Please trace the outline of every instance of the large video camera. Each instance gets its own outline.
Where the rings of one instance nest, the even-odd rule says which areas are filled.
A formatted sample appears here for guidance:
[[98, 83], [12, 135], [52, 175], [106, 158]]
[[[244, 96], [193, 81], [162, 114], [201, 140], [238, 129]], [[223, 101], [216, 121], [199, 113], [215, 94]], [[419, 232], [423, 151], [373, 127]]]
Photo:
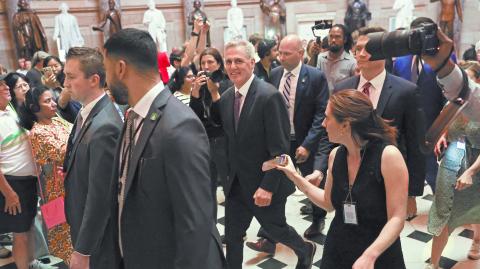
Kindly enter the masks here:
[[380, 60], [382, 59], [407, 55], [419, 55], [424, 54], [432, 56], [438, 52], [439, 41], [437, 37], [437, 25], [433, 23], [424, 23], [415, 29], [407, 30], [395, 31], [387, 33], [383, 33], [381, 32], [368, 34], [369, 40], [366, 46], [367, 51], [371, 56], [370, 61]]

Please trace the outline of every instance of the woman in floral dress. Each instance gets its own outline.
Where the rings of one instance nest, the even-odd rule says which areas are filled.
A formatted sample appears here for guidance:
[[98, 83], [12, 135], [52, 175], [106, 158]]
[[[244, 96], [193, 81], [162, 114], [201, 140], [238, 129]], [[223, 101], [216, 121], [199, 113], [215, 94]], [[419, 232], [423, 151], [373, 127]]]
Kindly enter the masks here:
[[[43, 85], [29, 90], [26, 95], [25, 104], [20, 110], [20, 121], [22, 126], [30, 131], [33, 154], [41, 175], [41, 193], [42, 197], [41, 205], [64, 195], [63, 178], [57, 173], [58, 167], [62, 167], [69, 135], [72, 125], [56, 115], [56, 104], [51, 90]], [[70, 229], [67, 223], [63, 223], [48, 229], [48, 244], [50, 253], [68, 263], [73, 250], [70, 235]]]

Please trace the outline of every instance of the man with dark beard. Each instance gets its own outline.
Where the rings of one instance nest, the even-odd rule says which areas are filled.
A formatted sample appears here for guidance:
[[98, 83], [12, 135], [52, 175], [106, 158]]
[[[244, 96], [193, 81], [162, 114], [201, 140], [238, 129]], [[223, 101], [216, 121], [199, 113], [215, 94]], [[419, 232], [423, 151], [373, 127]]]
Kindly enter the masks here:
[[116, 248], [114, 227], [115, 219], [111, 217], [112, 201], [111, 180], [116, 143], [121, 131], [122, 121], [113, 104], [103, 89], [105, 82], [105, 71], [102, 54], [93, 48], [73, 47], [68, 52], [66, 58], [65, 72], [66, 76], [64, 84], [65, 88], [71, 90], [72, 98], [81, 103], [82, 107], [77, 116], [68, 141], [64, 165], [65, 177], [65, 210], [67, 222], [70, 226], [70, 233], [74, 250], [70, 262], [70, 269], [118, 268], [119, 256]]
[[330, 29], [328, 37], [329, 47], [329, 51], [321, 53], [318, 57], [317, 67], [325, 73], [328, 83], [330, 93], [331, 93], [335, 84], [344, 79], [355, 75], [356, 61], [350, 52], [353, 42], [351, 35], [347, 28], [342, 24], [336, 24]]
[[212, 207], [213, 201], [210, 185], [209, 160], [209, 145], [206, 132], [201, 122], [191, 109], [175, 98], [163, 84], [158, 73], [156, 57], [156, 44], [148, 32], [131, 28], [119, 31], [108, 39], [104, 46], [104, 55], [108, 84], [115, 100], [122, 105], [128, 103], [131, 107], [127, 112], [124, 130], [118, 142], [117, 153], [113, 162], [113, 178], [111, 191], [115, 196], [113, 213], [116, 225], [117, 244], [122, 258], [122, 268], [191, 269], [201, 268], [218, 269], [225, 267], [223, 252], [218, 231], [215, 226]]

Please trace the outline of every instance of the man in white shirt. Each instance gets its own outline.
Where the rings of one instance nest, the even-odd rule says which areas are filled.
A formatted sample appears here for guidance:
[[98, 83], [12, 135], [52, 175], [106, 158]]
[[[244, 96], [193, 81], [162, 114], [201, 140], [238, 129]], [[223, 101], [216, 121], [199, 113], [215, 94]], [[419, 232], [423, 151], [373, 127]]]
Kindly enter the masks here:
[[113, 195], [111, 191], [111, 180], [116, 143], [121, 131], [122, 121], [115, 107], [103, 89], [105, 82], [105, 68], [103, 62], [103, 56], [95, 49], [79, 47], [73, 47], [68, 52], [66, 58], [65, 72], [66, 76], [64, 86], [71, 91], [73, 98], [82, 104], [82, 108], [78, 114], [68, 141], [64, 165], [65, 177], [65, 210], [67, 221], [70, 226], [70, 232], [74, 251], [70, 261], [70, 269], [118, 268], [119, 260], [114, 238], [114, 221], [111, 215], [111, 211]]
[[201, 122], [191, 109], [183, 104], [163, 86], [157, 69], [156, 54], [156, 45], [148, 32], [132, 28], [121, 30], [109, 38], [104, 46], [104, 56], [107, 73], [107, 82], [115, 99], [120, 105], [129, 104], [131, 108], [128, 112], [124, 129], [119, 141], [114, 162], [112, 191], [116, 199], [114, 210], [118, 248], [122, 257], [123, 268], [194, 269], [202, 268], [220, 269], [225, 267], [219, 234], [215, 226], [212, 207], [213, 199], [210, 188], [209, 157], [209, 146], [206, 132]]
[[311, 267], [316, 248], [314, 243], [304, 241], [291, 226], [286, 223], [285, 212], [286, 199], [295, 189], [292, 182], [277, 170], [261, 171], [262, 163], [282, 154], [288, 153], [290, 132], [289, 118], [286, 103], [278, 89], [254, 76], [255, 50], [252, 44], [242, 40], [229, 42], [225, 46], [225, 64], [227, 73], [234, 86], [229, 89], [220, 97], [219, 91], [212, 91], [212, 117], [215, 122], [222, 125], [227, 137], [228, 145], [228, 158], [230, 169], [229, 179], [224, 189], [226, 197], [225, 220], [225, 235], [227, 250], [227, 260], [230, 269], [241, 269], [243, 261], [243, 237], [254, 216], [273, 240], [280, 242], [292, 249], [298, 257], [296, 269], [306, 269]]

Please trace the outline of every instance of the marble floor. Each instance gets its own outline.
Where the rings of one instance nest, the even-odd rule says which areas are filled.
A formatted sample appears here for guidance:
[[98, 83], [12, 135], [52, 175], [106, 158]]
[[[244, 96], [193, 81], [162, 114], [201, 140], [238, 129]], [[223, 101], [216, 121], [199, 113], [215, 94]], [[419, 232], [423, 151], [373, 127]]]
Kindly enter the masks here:
[[[424, 196], [417, 198], [418, 212], [418, 216], [406, 222], [401, 235], [402, 247], [407, 269], [423, 269], [430, 255], [432, 241], [432, 237], [427, 231], [426, 226], [428, 211], [431, 205], [432, 196], [430, 189], [426, 187]], [[480, 269], [480, 261], [474, 261], [468, 260], [466, 256], [470, 246], [472, 233], [468, 226], [458, 228], [453, 232], [443, 254], [441, 262], [441, 266], [446, 269]], [[294, 268], [296, 263], [296, 257], [291, 249], [277, 243], [276, 253], [274, 257], [269, 256], [263, 253], [256, 252], [245, 246], [244, 253], [244, 268], [281, 269], [287, 269]], [[286, 208], [287, 221], [292, 226], [301, 234], [310, 225], [311, 217], [299, 215], [299, 208], [307, 202], [306, 198], [301, 192], [297, 192], [289, 197]], [[223, 202], [224, 198], [221, 191], [218, 191], [218, 199], [220, 203], [218, 210], [218, 222], [217, 227], [222, 235], [224, 231], [224, 211]], [[314, 268], [320, 268], [319, 264], [321, 259], [325, 235], [319, 235], [313, 240], [317, 245]], [[251, 241], [256, 240], [256, 233], [259, 227], [258, 222], [254, 219], [250, 227], [247, 232], [247, 240]], [[11, 259], [0, 259], [0, 269], [15, 269], [16, 267], [12, 264], [13, 260]], [[50, 256], [51, 260], [51, 265], [61, 268], [67, 268], [60, 260]], [[333, 217], [333, 213], [327, 214], [325, 233]]]

